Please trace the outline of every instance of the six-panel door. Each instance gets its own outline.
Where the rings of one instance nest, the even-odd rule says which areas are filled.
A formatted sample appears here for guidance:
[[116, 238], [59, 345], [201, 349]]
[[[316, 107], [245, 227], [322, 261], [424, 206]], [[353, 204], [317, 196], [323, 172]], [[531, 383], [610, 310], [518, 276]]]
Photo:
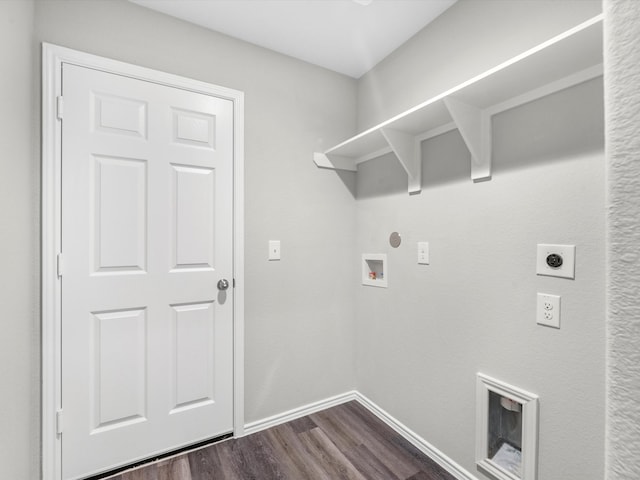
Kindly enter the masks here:
[[232, 101], [67, 64], [63, 66], [64, 113], [62, 143], [62, 246], [65, 270], [62, 280], [62, 402], [65, 428], [62, 435], [63, 479], [76, 479], [232, 431], [232, 380], [233, 290], [217, 291], [217, 280], [232, 277], [233, 109]]

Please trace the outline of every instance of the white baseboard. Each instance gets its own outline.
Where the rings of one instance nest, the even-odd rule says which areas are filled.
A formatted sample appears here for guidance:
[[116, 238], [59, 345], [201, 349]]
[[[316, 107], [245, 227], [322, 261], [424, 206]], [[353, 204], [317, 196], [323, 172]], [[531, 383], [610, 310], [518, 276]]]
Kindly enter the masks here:
[[478, 480], [477, 478], [453, 460], [403, 424], [366, 397], [358, 392], [355, 392], [355, 400], [357, 401], [402, 436], [419, 450], [430, 458], [458, 480]]
[[247, 435], [251, 434], [312, 414], [356, 399], [357, 391], [351, 391], [309, 404], [263, 419], [246, 424], [244, 428], [244, 434]]
[[479, 480], [477, 478], [449, 457], [428, 442], [389, 414], [365, 396], [356, 391], [351, 391], [290, 410], [264, 419], [245, 424], [244, 434], [247, 435], [261, 431], [316, 412], [336, 406], [353, 400], [357, 401], [389, 426], [423, 453], [429, 457], [458, 480]]

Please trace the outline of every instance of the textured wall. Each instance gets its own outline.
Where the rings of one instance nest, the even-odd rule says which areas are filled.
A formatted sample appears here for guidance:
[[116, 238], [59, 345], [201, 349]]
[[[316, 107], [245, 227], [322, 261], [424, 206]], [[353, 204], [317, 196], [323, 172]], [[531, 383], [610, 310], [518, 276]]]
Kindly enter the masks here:
[[608, 296], [607, 327], [607, 377], [608, 381], [606, 470], [607, 480], [637, 480], [640, 476], [640, 238], [640, 3], [635, 0], [606, 0], [605, 5], [605, 93], [608, 198], [607, 205], [608, 239], [607, 292]]
[[[407, 175], [391, 156], [360, 164], [358, 173], [357, 205], [358, 252], [388, 253], [388, 290], [361, 286], [357, 295], [357, 370], [359, 390], [479, 478], [486, 478], [474, 467], [475, 417], [475, 374], [479, 371], [540, 394], [539, 480], [601, 480], [604, 474], [605, 386], [605, 243], [604, 120], [602, 79], [596, 79], [493, 117], [493, 180], [474, 184], [469, 179], [469, 153], [457, 130], [423, 142], [423, 189], [421, 195], [407, 195]], [[461, 1], [405, 46], [392, 55], [398, 66], [397, 76], [387, 78], [386, 61], [367, 75], [378, 80], [375, 94], [389, 106], [398, 105], [431, 85], [430, 76], [422, 75], [425, 59], [443, 57], [440, 62], [428, 64], [437, 79], [464, 80], [457, 76], [473, 66], [483, 70], [505, 59], [500, 57], [514, 45], [533, 45], [598, 13], [597, 2], [472, 2]], [[536, 243], [566, 243], [578, 245], [575, 281], [535, 275]], [[536, 292], [562, 295], [561, 330], [535, 325]], [[430, 242], [431, 265], [417, 265], [417, 241]], [[394, 229], [402, 234], [403, 243], [399, 249], [390, 248], [386, 239]], [[361, 114], [378, 98], [363, 97], [361, 92]], [[470, 51], [478, 56], [467, 64]], [[447, 43], [455, 35], [460, 43]]]
[[2, 262], [2, 272], [0, 276], [0, 382], [2, 394], [2, 429], [0, 433], [0, 479], [28, 480], [37, 478], [39, 465], [39, 258], [38, 252], [39, 246], [39, 165], [37, 131], [34, 112], [38, 98], [33, 79], [37, 70], [33, 47], [33, 2], [25, 0], [0, 1], [0, 54], [3, 64], [0, 80], [0, 104], [4, 108], [0, 120], [0, 247]]

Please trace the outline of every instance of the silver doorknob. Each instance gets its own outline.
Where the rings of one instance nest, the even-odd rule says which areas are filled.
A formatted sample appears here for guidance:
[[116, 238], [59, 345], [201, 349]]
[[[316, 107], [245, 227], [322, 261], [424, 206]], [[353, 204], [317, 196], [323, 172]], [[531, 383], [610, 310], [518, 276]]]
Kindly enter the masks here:
[[217, 284], [217, 288], [222, 291], [227, 290], [229, 286], [229, 284], [228, 280], [224, 279], [220, 279]]

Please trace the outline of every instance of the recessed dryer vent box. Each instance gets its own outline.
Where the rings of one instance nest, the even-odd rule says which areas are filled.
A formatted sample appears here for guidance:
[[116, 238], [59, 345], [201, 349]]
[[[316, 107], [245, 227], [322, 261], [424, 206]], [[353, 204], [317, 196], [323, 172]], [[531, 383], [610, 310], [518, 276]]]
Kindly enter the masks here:
[[537, 470], [538, 416], [538, 397], [535, 395], [482, 374], [478, 372], [477, 379], [476, 444], [476, 463], [480, 469], [492, 477], [501, 480], [536, 480]]
[[362, 284], [365, 285], [387, 288], [387, 254], [362, 254]]

